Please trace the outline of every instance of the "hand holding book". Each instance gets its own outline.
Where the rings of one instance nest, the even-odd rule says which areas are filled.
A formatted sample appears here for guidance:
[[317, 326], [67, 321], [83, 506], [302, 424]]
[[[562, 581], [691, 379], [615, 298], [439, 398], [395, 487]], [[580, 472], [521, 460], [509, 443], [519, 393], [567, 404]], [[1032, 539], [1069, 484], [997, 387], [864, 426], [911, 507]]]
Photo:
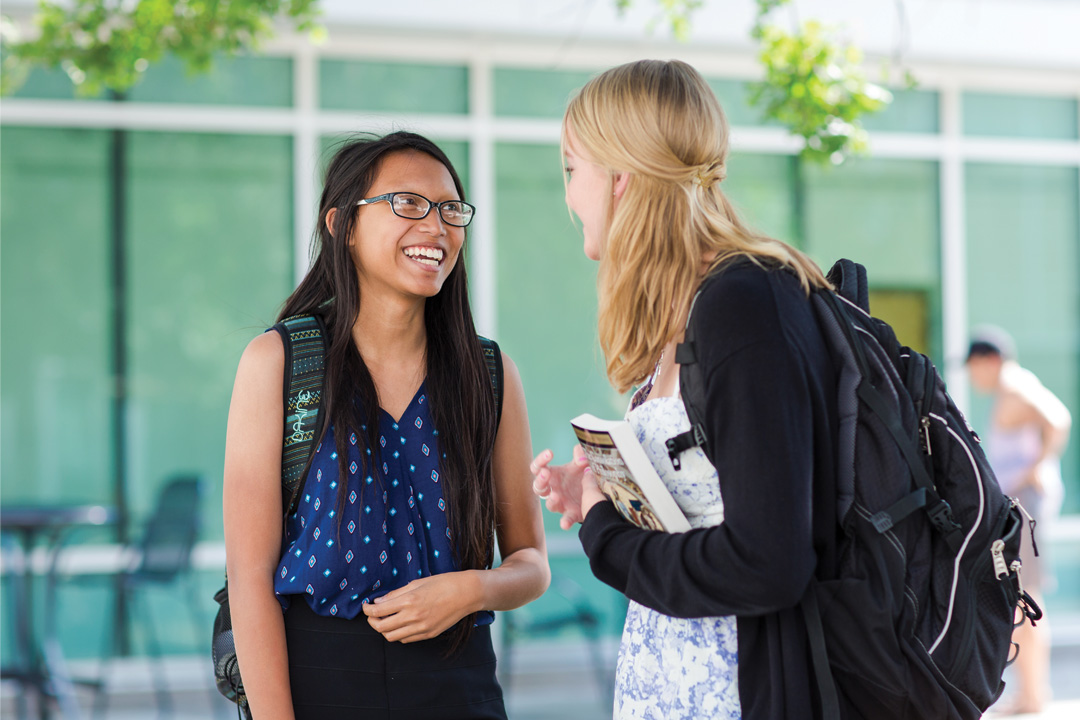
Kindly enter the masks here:
[[574, 461], [560, 466], [549, 466], [554, 454], [546, 449], [536, 457], [530, 467], [534, 476], [533, 491], [544, 500], [549, 510], [561, 514], [560, 525], [564, 530], [583, 520], [593, 505], [606, 499], [610, 500], [623, 517], [642, 528], [671, 532], [684, 532], [690, 529], [689, 522], [651, 463], [628, 422], [602, 420], [587, 413], [573, 419], [571, 423], [580, 443], [574, 447]]
[[583, 414], [573, 419], [571, 423], [600, 489], [626, 519], [643, 528], [671, 532], [685, 532], [691, 528], [681, 509], [657, 473], [628, 422], [602, 420], [589, 414]]

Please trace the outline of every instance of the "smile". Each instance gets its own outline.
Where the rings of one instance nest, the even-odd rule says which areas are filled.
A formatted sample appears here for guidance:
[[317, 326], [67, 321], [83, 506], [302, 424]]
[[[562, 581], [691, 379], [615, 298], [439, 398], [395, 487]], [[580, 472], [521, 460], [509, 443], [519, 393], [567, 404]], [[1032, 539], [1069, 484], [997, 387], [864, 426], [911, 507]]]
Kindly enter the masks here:
[[442, 262], [445, 254], [442, 248], [422, 246], [412, 246], [404, 249], [403, 253], [412, 260], [422, 265], [433, 268], [438, 268]]

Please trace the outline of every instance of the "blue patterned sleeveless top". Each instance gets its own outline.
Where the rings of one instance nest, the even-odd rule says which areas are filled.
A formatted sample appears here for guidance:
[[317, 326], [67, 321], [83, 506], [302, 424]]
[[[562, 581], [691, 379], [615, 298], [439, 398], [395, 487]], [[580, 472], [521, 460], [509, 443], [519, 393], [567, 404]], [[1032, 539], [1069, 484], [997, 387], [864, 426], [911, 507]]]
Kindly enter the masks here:
[[[378, 472], [363, 472], [355, 433], [349, 436], [345, 507], [338, 517], [339, 468], [333, 427], [329, 427], [316, 452], [301, 492], [296, 513], [287, 519], [285, 548], [273, 586], [282, 606], [287, 608], [292, 596], [300, 595], [318, 615], [351, 618], [362, 614], [361, 605], [419, 578], [458, 570], [451, 548], [451, 538], [440, 478], [438, 432], [431, 421], [424, 383], [398, 421], [381, 409], [377, 447], [366, 450], [369, 461], [374, 457]], [[492, 612], [479, 613], [476, 624], [487, 624], [493, 620]]]

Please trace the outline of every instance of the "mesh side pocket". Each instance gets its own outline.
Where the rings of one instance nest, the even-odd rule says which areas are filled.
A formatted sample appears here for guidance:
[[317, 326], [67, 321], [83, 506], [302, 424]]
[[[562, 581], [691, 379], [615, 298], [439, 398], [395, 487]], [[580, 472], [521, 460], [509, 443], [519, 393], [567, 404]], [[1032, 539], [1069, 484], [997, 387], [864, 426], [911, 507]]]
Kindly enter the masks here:
[[[971, 646], [963, 667], [956, 668], [953, 679], [983, 711], [999, 697], [1004, 687], [1002, 676], [1011, 649], [1012, 619], [1018, 600], [1016, 572], [1011, 568], [1008, 574], [999, 578], [995, 573], [992, 563], [985, 563], [978, 566], [979, 573], [970, 578], [974, 603], [972, 611], [975, 620]], [[1022, 526], [1018, 510], [1010, 508], [1002, 538], [1005, 543], [1004, 558], [1009, 565], [1016, 557], [1016, 541]]]
[[227, 584], [214, 597], [220, 606], [213, 625], [212, 654], [215, 680], [218, 691], [226, 698], [236, 703], [246, 711], [247, 703], [236, 655], [232, 629]]

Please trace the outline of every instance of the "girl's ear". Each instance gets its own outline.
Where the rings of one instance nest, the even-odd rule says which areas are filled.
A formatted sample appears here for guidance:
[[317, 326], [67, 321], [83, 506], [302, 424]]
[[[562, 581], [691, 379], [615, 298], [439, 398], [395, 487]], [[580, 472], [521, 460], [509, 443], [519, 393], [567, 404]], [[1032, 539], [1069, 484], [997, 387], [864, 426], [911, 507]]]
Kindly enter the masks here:
[[616, 200], [620, 199], [625, 192], [628, 185], [630, 174], [629, 172], [617, 172], [614, 177], [613, 193]]
[[335, 207], [328, 210], [325, 220], [326, 227], [331, 236], [335, 237], [334, 223], [335, 217], [336, 219], [337, 208]]

